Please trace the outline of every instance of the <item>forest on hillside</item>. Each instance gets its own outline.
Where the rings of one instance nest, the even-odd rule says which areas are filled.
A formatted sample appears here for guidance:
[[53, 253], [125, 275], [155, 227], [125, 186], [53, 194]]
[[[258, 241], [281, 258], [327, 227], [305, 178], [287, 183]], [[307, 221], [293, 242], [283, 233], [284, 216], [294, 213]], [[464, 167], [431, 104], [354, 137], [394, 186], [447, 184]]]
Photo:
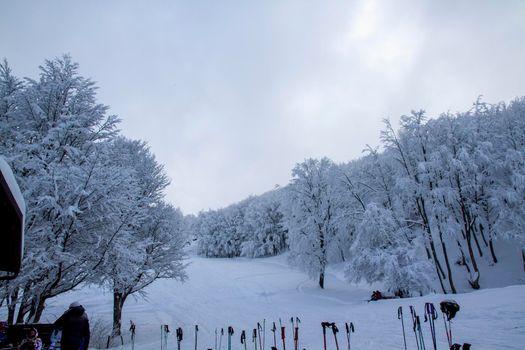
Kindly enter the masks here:
[[289, 261], [319, 281], [322, 289], [327, 264], [343, 263], [346, 267], [346, 279], [351, 282], [382, 282], [389, 291], [404, 295], [423, 294], [433, 291], [448, 293], [458, 293], [458, 284], [467, 281], [471, 288], [480, 289], [483, 279], [481, 265], [487, 266], [488, 274], [499, 261], [497, 242], [509, 242], [516, 247], [515, 254], [520, 254], [523, 265], [519, 270], [525, 273], [525, 98], [518, 98], [509, 103], [490, 104], [478, 100], [469, 111], [454, 114], [448, 113], [429, 119], [423, 110], [400, 117], [400, 125], [397, 129], [386, 119], [381, 134], [381, 149], [367, 146], [362, 157], [339, 165], [327, 158], [305, 160], [294, 167], [290, 183], [286, 186], [242, 201], [222, 209], [202, 212], [193, 220], [192, 225], [198, 244], [198, 254], [209, 257], [261, 257], [289, 251]]

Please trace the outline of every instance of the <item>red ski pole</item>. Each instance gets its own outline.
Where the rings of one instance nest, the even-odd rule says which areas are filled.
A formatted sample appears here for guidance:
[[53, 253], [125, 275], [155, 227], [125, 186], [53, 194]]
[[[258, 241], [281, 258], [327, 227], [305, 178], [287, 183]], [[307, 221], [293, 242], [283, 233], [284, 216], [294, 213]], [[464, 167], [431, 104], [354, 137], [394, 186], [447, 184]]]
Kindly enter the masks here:
[[281, 319], [279, 319], [280, 324], [281, 328], [281, 336], [283, 344], [283, 350], [287, 350], [285, 348], [285, 327], [283, 326], [282, 325]]
[[339, 330], [338, 329], [335, 323], [331, 323], [332, 330], [334, 335], [334, 338], [336, 346], [336, 350], [339, 350], [338, 342], [337, 337], [337, 335], [336, 335]]
[[326, 335], [326, 326], [327, 328], [330, 324], [327, 322], [322, 322], [321, 324], [323, 331], [323, 338], [324, 346], [324, 350], [327, 350]]
[[293, 317], [292, 317], [291, 321], [294, 328], [294, 349], [297, 350], [298, 350], [299, 332], [299, 326], [300, 320], [297, 316], [295, 319], [295, 325], [294, 322]]

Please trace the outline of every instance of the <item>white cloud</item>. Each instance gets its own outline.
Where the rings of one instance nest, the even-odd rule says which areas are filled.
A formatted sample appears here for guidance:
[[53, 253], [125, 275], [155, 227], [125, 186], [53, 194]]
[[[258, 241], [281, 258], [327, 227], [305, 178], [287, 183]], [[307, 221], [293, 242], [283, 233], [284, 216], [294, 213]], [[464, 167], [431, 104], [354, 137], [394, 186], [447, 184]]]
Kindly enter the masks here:
[[100, 100], [123, 118], [122, 130], [127, 136], [146, 140], [172, 179], [167, 198], [186, 213], [223, 206], [287, 183], [294, 164], [306, 158], [327, 156], [337, 161], [345, 161], [359, 156], [366, 143], [377, 144], [382, 117], [396, 117], [413, 109], [423, 108], [434, 114], [449, 110], [464, 110], [482, 93], [488, 101], [508, 100], [525, 92], [524, 2], [516, 0], [502, 2], [456, 1], [378, 0], [317, 2], [299, 1], [270, 2], [102, 1], [36, 1], [29, 1], [32, 11], [27, 10], [28, 3], [5, 2], [0, 11], [0, 53], [8, 59], [18, 75], [34, 77], [41, 61], [68, 52], [80, 63], [81, 72], [100, 83]]

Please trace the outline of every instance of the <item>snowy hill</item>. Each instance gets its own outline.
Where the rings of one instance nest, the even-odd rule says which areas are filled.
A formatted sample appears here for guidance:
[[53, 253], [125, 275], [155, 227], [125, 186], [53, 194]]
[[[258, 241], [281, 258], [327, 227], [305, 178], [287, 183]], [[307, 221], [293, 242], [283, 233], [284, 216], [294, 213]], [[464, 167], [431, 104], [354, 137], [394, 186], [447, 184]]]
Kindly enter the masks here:
[[[248, 346], [253, 349], [250, 331], [266, 318], [266, 349], [273, 343], [273, 334], [269, 331], [272, 321], [278, 323], [280, 317], [286, 327], [287, 349], [293, 349], [290, 317], [300, 317], [300, 349], [323, 349], [323, 339], [320, 323], [324, 321], [337, 322], [340, 330], [338, 338], [341, 350], [347, 348], [344, 322], [353, 322], [356, 327], [351, 339], [353, 349], [404, 349], [401, 324], [397, 317], [397, 307], [403, 306], [408, 349], [416, 349], [415, 339], [411, 327], [409, 305], [413, 305], [423, 320], [424, 302], [433, 302], [436, 306], [451, 295], [430, 295], [419, 298], [367, 302], [371, 289], [352, 287], [337, 278], [338, 273], [330, 273], [327, 278], [326, 289], [321, 290], [301, 272], [290, 269], [287, 265], [284, 256], [260, 259], [206, 259], [192, 256], [188, 272], [190, 280], [183, 284], [169, 280], [159, 280], [147, 289], [148, 299], [130, 299], [124, 307], [123, 320], [123, 329], [127, 329], [127, 322], [132, 319], [137, 325], [135, 350], [160, 349], [160, 324], [168, 324], [172, 332], [168, 338], [168, 349], [176, 349], [175, 328], [182, 327], [184, 331], [183, 349], [194, 349], [194, 325], [199, 324], [199, 349], [213, 348], [215, 341], [215, 329], [234, 327], [232, 349], [244, 349], [239, 340], [242, 329], [247, 330]], [[525, 284], [495, 289], [489, 289], [452, 296], [462, 307], [452, 324], [453, 340], [458, 343], [469, 342], [473, 344], [473, 349], [522, 349], [525, 342]], [[102, 320], [109, 324], [112, 310], [112, 295], [93, 288], [85, 288], [51, 300], [43, 316], [43, 322], [52, 321], [74, 300], [79, 300], [86, 308], [94, 325]], [[448, 349], [441, 313], [436, 323], [438, 343], [438, 349]], [[427, 349], [432, 347], [428, 323], [422, 323]], [[331, 333], [327, 337], [328, 349], [335, 349], [333, 337]], [[126, 349], [131, 349], [129, 342], [129, 332], [125, 332]], [[226, 349], [226, 334], [222, 342], [222, 349]], [[278, 348], [283, 349], [278, 336]]]

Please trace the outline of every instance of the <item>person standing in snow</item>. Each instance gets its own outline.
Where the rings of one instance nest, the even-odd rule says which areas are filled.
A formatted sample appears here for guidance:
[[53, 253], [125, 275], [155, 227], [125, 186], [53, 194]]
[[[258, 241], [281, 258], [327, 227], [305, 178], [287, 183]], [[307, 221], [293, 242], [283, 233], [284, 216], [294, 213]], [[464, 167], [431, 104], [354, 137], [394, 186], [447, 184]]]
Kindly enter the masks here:
[[68, 310], [54, 322], [54, 329], [62, 329], [61, 346], [61, 350], [87, 350], [90, 339], [89, 320], [84, 308], [79, 302], [72, 302], [70, 305]]

